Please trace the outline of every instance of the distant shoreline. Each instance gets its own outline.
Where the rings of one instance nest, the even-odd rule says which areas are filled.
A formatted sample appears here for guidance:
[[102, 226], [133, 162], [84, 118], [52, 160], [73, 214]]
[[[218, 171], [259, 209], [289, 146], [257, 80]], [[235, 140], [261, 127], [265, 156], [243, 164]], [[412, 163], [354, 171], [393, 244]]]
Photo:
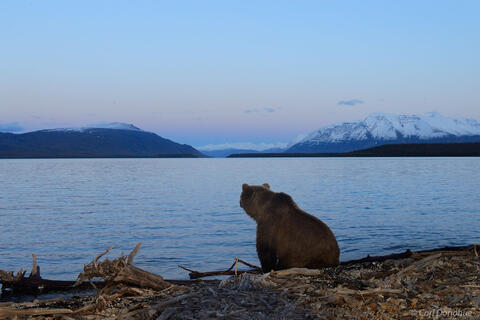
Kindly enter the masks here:
[[397, 144], [383, 145], [367, 149], [343, 153], [254, 153], [232, 154], [226, 158], [278, 158], [307, 157], [480, 157], [480, 143], [451, 143], [423, 144]]
[[11, 155], [13, 156], [3, 155], [0, 154], [0, 159], [117, 159], [134, 158], [138, 159], [139, 158], [148, 158], [146, 159], [159, 158], [206, 158], [204, 157], [200, 157], [190, 154], [172, 154], [149, 156], [120, 156], [116, 155], [108, 156], [98, 156], [78, 155], [56, 156], [55, 155], [49, 156], [19, 156]]
[[[376, 147], [344, 153], [247, 153], [231, 154], [225, 158], [309, 158], [322, 157], [326, 158], [341, 157], [480, 157], [480, 143], [434, 143], [432, 144], [397, 144], [383, 145]], [[211, 157], [201, 157], [191, 154], [164, 154], [148, 156], [143, 155], [139, 156], [131, 155], [78, 155], [74, 154], [66, 155], [32, 155], [0, 154], [0, 159], [103, 159], [121, 159], [126, 158], [139, 159], [144, 158], [148, 159], [161, 158], [191, 159], [196, 158], [213, 158]]]

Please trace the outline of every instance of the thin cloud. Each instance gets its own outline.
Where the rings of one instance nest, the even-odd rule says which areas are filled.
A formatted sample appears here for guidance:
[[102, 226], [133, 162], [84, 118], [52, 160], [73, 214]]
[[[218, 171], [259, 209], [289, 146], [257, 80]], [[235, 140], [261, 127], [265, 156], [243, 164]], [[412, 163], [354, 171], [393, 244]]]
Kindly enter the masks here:
[[342, 100], [337, 103], [337, 105], [354, 106], [359, 104], [363, 104], [365, 102], [362, 100], [356, 99], [353, 99], [349, 100]]
[[5, 124], [0, 123], [0, 132], [19, 132], [24, 131], [24, 127], [20, 126], [18, 122], [12, 122], [10, 123], [3, 123]]
[[247, 109], [242, 112], [246, 114], [261, 113], [273, 113], [281, 109], [281, 107], [274, 107], [276, 108], [270, 107], [265, 107], [263, 108]]

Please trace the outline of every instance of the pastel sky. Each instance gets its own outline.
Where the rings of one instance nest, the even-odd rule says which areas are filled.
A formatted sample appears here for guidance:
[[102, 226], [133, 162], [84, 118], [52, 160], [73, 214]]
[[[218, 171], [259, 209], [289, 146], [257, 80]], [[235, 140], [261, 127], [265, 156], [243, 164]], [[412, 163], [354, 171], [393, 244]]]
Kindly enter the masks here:
[[114, 121], [127, 122], [176, 141], [196, 146], [242, 142], [257, 143], [288, 142], [297, 136], [331, 123], [361, 119], [373, 112], [408, 114], [437, 111], [446, 116], [459, 116], [480, 119], [480, 1], [207, 1], [47, 1], [1, 0], [0, 6], [0, 130], [11, 131], [85, 125], [91, 123]]

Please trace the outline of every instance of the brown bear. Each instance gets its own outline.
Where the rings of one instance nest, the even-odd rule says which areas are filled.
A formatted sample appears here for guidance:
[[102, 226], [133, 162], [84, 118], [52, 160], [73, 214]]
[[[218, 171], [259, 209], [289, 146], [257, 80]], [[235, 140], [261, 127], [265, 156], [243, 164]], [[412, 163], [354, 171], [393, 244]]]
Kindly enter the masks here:
[[338, 265], [340, 251], [335, 236], [328, 226], [317, 218], [301, 210], [288, 194], [272, 192], [268, 183], [261, 186], [250, 186], [243, 183], [240, 201], [240, 205], [248, 215], [257, 222], [257, 236], [256, 243], [258, 255], [263, 271], [267, 272], [294, 267], [302, 267], [314, 269], [318, 268]]

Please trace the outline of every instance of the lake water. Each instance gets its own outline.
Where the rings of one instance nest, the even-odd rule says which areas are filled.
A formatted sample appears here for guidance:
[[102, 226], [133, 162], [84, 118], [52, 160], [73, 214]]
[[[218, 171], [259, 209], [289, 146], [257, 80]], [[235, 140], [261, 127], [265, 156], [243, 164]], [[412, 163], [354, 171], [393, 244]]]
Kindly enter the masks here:
[[335, 233], [341, 249], [341, 260], [400, 252], [406, 249], [425, 249], [449, 245], [464, 245], [480, 242], [480, 158], [278, 158], [274, 159], [78, 159], [0, 160], [0, 270], [31, 269], [31, 253], [37, 254], [43, 278], [73, 279], [94, 256], [111, 246], [117, 246], [107, 257], [115, 258], [123, 252], [128, 253], [140, 240], [143, 244], [135, 260], [137, 266], [170, 278], [185, 279], [188, 273], [178, 268], [178, 264], [202, 271], [228, 268], [235, 256], [259, 265], [255, 249], [255, 224], [238, 205], [242, 183], [257, 184], [268, 182], [273, 190], [289, 193], [301, 208], [325, 221]]

